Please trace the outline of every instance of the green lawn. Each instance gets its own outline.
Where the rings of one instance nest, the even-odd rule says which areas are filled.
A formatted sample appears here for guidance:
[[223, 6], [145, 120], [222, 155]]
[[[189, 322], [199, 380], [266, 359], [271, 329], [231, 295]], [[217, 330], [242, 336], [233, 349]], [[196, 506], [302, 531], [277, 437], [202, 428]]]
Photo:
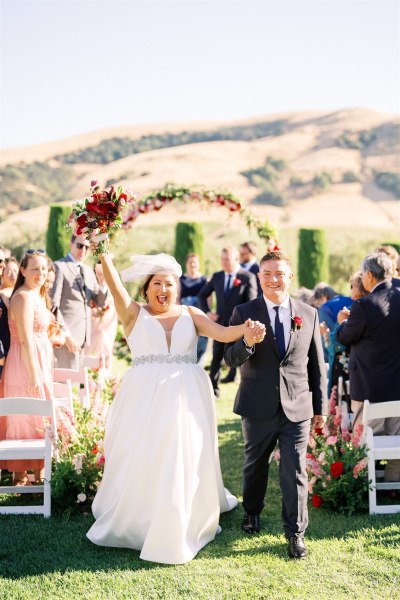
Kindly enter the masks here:
[[[83, 516], [69, 520], [53, 517], [48, 520], [38, 516], [0, 516], [0, 598], [5, 600], [76, 599], [171, 599], [178, 598], [215, 599], [270, 598], [275, 600], [363, 598], [367, 599], [400, 598], [400, 515], [342, 517], [311, 508], [310, 524], [307, 534], [309, 557], [303, 561], [288, 560], [280, 516], [280, 496], [277, 484], [277, 468], [273, 465], [266, 507], [262, 515], [262, 531], [255, 537], [244, 536], [240, 530], [242, 511], [241, 507], [221, 517], [222, 533], [191, 562], [180, 566], [160, 565], [141, 561], [137, 551], [100, 548], [90, 543], [84, 535], [92, 523], [92, 516]], [[223, 385], [223, 394], [218, 403], [221, 461], [226, 487], [239, 496], [241, 491], [242, 444], [239, 419], [230, 412], [236, 384]]]

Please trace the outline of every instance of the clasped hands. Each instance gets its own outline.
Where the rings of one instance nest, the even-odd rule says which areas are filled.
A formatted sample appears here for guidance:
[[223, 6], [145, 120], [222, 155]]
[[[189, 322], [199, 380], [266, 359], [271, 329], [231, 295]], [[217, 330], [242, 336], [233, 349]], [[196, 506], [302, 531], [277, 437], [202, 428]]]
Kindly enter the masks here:
[[245, 323], [246, 327], [244, 335], [244, 340], [247, 346], [253, 346], [254, 344], [262, 342], [265, 336], [266, 330], [264, 324], [258, 321], [254, 321], [248, 318]]

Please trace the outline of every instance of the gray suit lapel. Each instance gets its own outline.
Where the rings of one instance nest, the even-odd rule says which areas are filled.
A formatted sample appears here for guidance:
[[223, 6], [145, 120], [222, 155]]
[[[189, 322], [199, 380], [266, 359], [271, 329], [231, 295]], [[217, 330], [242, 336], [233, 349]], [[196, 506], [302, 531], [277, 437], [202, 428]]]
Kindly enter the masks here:
[[291, 325], [289, 343], [286, 350], [285, 357], [290, 353], [294, 346], [299, 334], [299, 330], [293, 330], [293, 317], [298, 316], [302, 317], [301, 309], [298, 303], [290, 297], [289, 303], [290, 305]]

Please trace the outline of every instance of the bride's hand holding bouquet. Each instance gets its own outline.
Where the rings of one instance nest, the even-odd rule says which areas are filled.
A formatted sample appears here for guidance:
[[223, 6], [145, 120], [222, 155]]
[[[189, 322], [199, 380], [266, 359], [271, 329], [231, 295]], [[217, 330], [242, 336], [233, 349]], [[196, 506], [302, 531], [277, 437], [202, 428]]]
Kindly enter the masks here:
[[120, 185], [115, 189], [113, 185], [107, 190], [101, 190], [97, 180], [92, 180], [90, 188], [90, 197], [80, 201], [76, 201], [73, 206], [67, 224], [67, 228], [73, 231], [75, 235], [85, 236], [87, 240], [91, 243], [92, 252], [96, 256], [109, 252], [109, 237], [115, 234], [117, 230], [121, 228], [123, 221], [123, 214], [127, 209], [135, 204], [139, 196], [128, 189], [123, 189]]

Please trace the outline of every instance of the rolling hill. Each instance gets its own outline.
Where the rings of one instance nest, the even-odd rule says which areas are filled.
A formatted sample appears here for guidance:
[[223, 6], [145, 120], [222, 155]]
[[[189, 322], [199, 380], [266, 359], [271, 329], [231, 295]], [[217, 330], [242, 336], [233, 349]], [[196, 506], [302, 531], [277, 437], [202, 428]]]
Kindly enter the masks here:
[[[280, 228], [305, 226], [370, 228], [391, 229], [397, 237], [400, 227], [400, 181], [399, 122], [394, 116], [359, 108], [328, 113], [315, 111], [275, 115], [231, 122], [184, 123], [131, 126], [95, 132], [68, 139], [27, 148], [4, 150], [1, 155], [0, 236], [3, 243], [23, 227], [34, 225], [38, 232], [47, 227], [48, 205], [52, 202], [70, 202], [87, 194], [90, 180], [97, 179], [104, 185], [120, 182], [144, 194], [162, 187], [169, 182], [188, 185], [203, 184], [208, 187], [228, 189], [249, 205], [255, 214], [269, 219]], [[172, 205], [157, 213], [153, 213], [139, 221], [142, 226], [180, 220], [219, 220], [214, 210], [208, 211], [196, 206], [185, 207]]]

